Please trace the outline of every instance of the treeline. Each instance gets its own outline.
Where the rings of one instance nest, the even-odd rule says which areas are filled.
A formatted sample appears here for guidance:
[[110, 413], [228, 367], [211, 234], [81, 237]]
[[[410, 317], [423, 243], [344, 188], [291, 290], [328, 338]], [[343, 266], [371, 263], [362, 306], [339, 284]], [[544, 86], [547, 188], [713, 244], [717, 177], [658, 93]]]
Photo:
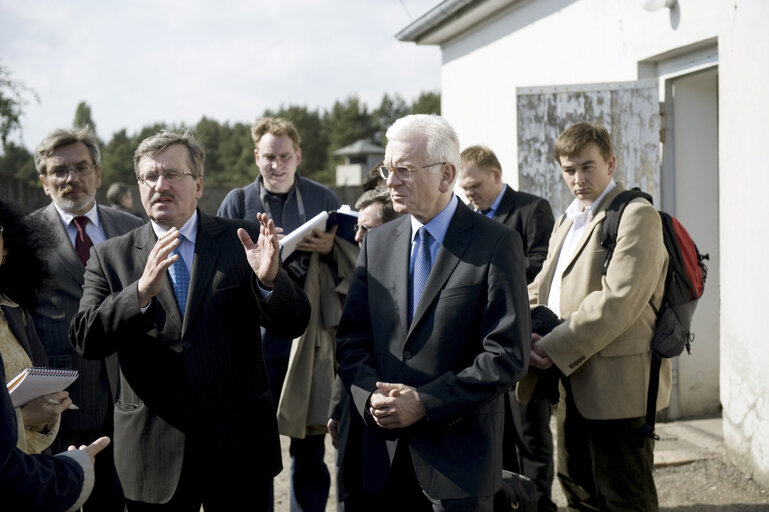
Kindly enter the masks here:
[[[337, 159], [332, 156], [333, 151], [362, 139], [368, 140], [384, 146], [386, 129], [397, 118], [413, 113], [440, 113], [440, 93], [424, 92], [410, 104], [402, 96], [385, 94], [377, 108], [371, 109], [356, 96], [335, 102], [331, 109], [325, 111], [309, 109], [305, 106], [287, 105], [275, 110], [267, 109], [259, 118], [266, 116], [278, 116], [287, 118], [295, 124], [302, 138], [303, 161], [299, 169], [304, 175], [324, 183], [333, 184]], [[210, 185], [232, 187], [241, 186], [253, 180], [256, 174], [250, 130], [253, 122], [222, 123], [204, 116], [193, 126], [189, 126], [206, 148], [206, 183]], [[107, 185], [117, 181], [134, 183], [133, 154], [140, 141], [164, 127], [179, 128], [185, 126], [156, 123], [144, 127], [138, 133], [130, 134], [125, 129], [115, 132], [108, 141], [101, 143], [103, 182]], [[4, 153], [0, 158], [0, 173], [38, 182], [32, 154], [25, 148], [9, 140], [4, 143]], [[97, 120], [93, 118], [90, 107], [83, 101], [76, 109], [73, 125], [89, 124], [99, 134]]]

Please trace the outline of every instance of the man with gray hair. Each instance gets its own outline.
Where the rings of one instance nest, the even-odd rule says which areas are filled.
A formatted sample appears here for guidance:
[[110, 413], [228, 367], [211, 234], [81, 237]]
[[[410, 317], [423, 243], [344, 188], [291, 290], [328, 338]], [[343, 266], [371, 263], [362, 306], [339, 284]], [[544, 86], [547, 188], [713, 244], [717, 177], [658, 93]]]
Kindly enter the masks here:
[[274, 223], [265, 215], [257, 215], [258, 224], [209, 216], [196, 208], [203, 191], [205, 151], [189, 132], [179, 133], [164, 130], [144, 140], [134, 154], [134, 165], [143, 206], [151, 221], [139, 229], [96, 247], [88, 266], [80, 308], [71, 323], [70, 340], [85, 358], [100, 358], [117, 352], [120, 363], [120, 385], [116, 401], [114, 441], [118, 474], [128, 501], [128, 512], [149, 510], [198, 511], [202, 503], [206, 510], [240, 510], [245, 502], [255, 510], [267, 510], [271, 478], [281, 470], [280, 446], [275, 412], [270, 395], [259, 330], [263, 325], [286, 337], [298, 336], [308, 325], [310, 310], [306, 297], [279, 265], [277, 235]]
[[[67, 334], [71, 319], [76, 312], [81, 298], [85, 267], [92, 246], [128, 232], [143, 224], [139, 218], [96, 203], [95, 197], [102, 180], [98, 139], [88, 126], [71, 129], [58, 129], [49, 133], [37, 147], [34, 160], [44, 191], [52, 200], [48, 206], [33, 213], [34, 218], [49, 225], [58, 238], [45, 256], [52, 278], [52, 286], [39, 294], [37, 305], [32, 313], [35, 326], [44, 345], [51, 367], [79, 370], [79, 377], [68, 389], [70, 396], [79, 409], [66, 411], [61, 417], [60, 429], [52, 446], [55, 453], [67, 450], [69, 445], [79, 446], [101, 436], [113, 436], [113, 395], [117, 381], [117, 362], [115, 356], [102, 360], [86, 361], [77, 354], [70, 345]], [[109, 446], [102, 454], [96, 467], [96, 487], [84, 507], [84, 511], [123, 511], [123, 500], [114, 472], [113, 447]]]
[[409, 214], [372, 231], [364, 239], [337, 335], [339, 374], [352, 399], [351, 411], [366, 424], [360, 447], [360, 502], [350, 510], [493, 510], [493, 495], [501, 488], [502, 462], [503, 394], [522, 376], [528, 363], [530, 332], [524, 257], [519, 234], [465, 207], [452, 192], [460, 159], [457, 135], [443, 117], [432, 115], [413, 115], [397, 120], [387, 131], [388, 142], [382, 171], [396, 212]]

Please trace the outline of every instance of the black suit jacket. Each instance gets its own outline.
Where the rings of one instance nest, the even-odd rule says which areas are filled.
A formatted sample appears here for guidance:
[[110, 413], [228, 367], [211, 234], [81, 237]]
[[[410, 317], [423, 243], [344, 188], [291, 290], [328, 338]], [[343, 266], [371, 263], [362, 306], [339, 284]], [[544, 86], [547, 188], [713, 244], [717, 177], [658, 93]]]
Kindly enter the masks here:
[[363, 434], [363, 489], [374, 493], [384, 484], [394, 450], [393, 442], [384, 439], [396, 435], [410, 447], [416, 475], [425, 491], [433, 498], [442, 499], [492, 495], [501, 485], [502, 394], [520, 378], [527, 366], [530, 347], [530, 329], [523, 256], [519, 235], [459, 203], [433, 266], [410, 328], [407, 323], [408, 295], [408, 274], [411, 240], [411, 216], [405, 216], [369, 232], [364, 241], [337, 334], [340, 377], [352, 395], [358, 414], [364, 419], [367, 402], [378, 381], [402, 383], [416, 387], [427, 412], [425, 419], [397, 433], [369, 425]]
[[[32, 313], [36, 328], [48, 355], [50, 366], [57, 368], [77, 369], [80, 377], [68, 388], [70, 396], [79, 409], [65, 412], [61, 417], [60, 432], [89, 431], [102, 427], [106, 416], [111, 411], [112, 393], [117, 381], [117, 363], [114, 357], [104, 361], [86, 361], [73, 350], [68, 338], [69, 325], [79, 306], [84, 280], [84, 269], [67, 234], [66, 229], [53, 203], [37, 211], [30, 216], [50, 226], [57, 239], [55, 247], [44, 254], [51, 276], [50, 287], [43, 287], [38, 295], [38, 303]], [[101, 225], [107, 239], [126, 233], [142, 225], [142, 221], [136, 217], [99, 204], [97, 210]], [[55, 442], [54, 447], [63, 450], [67, 449]]]
[[254, 223], [217, 218], [200, 212], [186, 313], [182, 321], [168, 274], [160, 291], [143, 314], [138, 305], [137, 284], [157, 238], [149, 223], [140, 229], [96, 246], [87, 265], [83, 298], [70, 328], [70, 340], [85, 358], [102, 358], [117, 351], [120, 364], [120, 382], [115, 410], [115, 462], [127, 499], [161, 504], [174, 496], [186, 450], [192, 450], [199, 464], [209, 465], [217, 481], [232, 482], [233, 489], [220, 488], [216, 492], [248, 494], [242, 483], [240, 463], [250, 460], [248, 478], [270, 478], [281, 470], [280, 448], [274, 408], [271, 400], [259, 333], [260, 324], [291, 339], [302, 334], [309, 320], [309, 305], [302, 291], [280, 270], [272, 293], [266, 302], [258, 293], [256, 279], [235, 230], [243, 226], [255, 240], [259, 230]]
[[547, 255], [549, 239], [554, 226], [554, 218], [550, 204], [546, 199], [527, 193], [513, 190], [510, 186], [505, 185], [505, 191], [499, 206], [494, 215], [495, 220], [517, 231], [521, 236], [524, 250], [527, 282], [531, 282], [540, 270]]

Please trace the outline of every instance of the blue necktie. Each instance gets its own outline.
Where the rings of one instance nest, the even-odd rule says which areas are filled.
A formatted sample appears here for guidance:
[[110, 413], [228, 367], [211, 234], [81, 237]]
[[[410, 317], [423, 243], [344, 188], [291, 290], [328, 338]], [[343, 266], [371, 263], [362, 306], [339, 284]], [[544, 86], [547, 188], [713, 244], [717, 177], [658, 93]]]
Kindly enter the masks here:
[[410, 309], [409, 325], [413, 317], [416, 309], [418, 305], [430, 272], [432, 264], [429, 246], [431, 236], [424, 226], [417, 231], [417, 256], [414, 264], [414, 268], [412, 284], [412, 303]]
[[182, 317], [184, 317], [190, 281], [190, 276], [183, 258], [179, 250], [184, 240], [183, 235], [180, 235], [180, 245], [171, 253], [178, 255], [179, 259], [169, 268], [169, 272], [178, 306]]

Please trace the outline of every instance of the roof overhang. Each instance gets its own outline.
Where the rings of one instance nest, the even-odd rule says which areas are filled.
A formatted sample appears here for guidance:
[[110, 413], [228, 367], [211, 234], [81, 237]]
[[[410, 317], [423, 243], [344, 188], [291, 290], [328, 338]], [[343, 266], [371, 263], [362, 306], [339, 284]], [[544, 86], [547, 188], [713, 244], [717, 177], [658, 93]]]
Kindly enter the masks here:
[[445, 0], [404, 28], [394, 36], [401, 42], [412, 42], [423, 45], [440, 45], [504, 10], [516, 4], [532, 0]]

